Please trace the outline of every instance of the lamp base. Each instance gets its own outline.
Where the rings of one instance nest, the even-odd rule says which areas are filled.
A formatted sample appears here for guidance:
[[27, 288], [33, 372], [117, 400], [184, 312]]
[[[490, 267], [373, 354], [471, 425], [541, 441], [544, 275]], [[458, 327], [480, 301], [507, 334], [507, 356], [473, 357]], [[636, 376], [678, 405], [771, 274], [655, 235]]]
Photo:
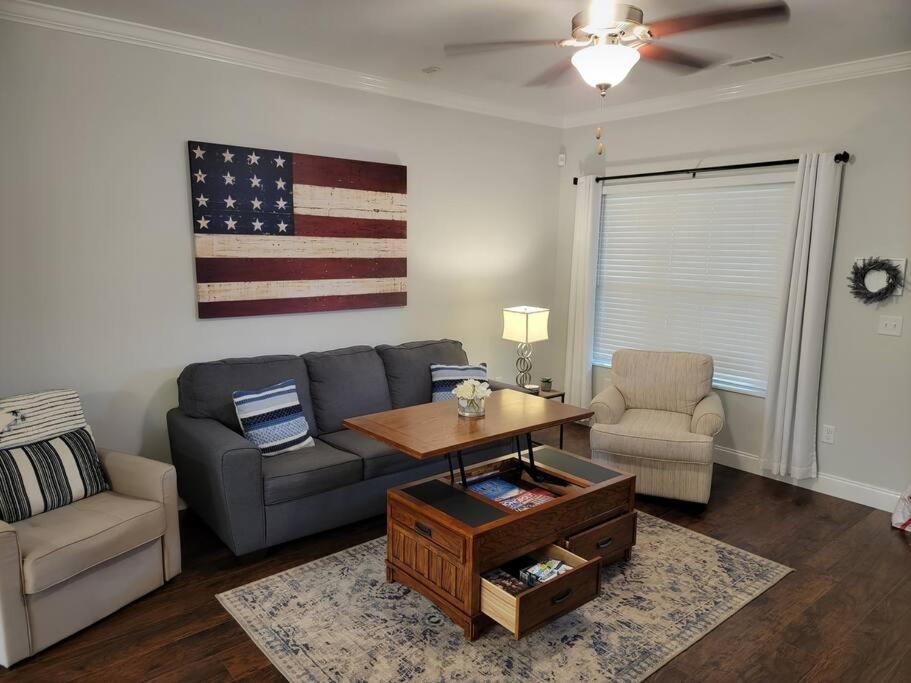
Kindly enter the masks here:
[[532, 345], [528, 343], [519, 343], [517, 350], [517, 359], [515, 365], [517, 373], [515, 380], [517, 385], [523, 387], [531, 381], [531, 376], [530, 372], [532, 368], [532, 364], [531, 360], [532, 354]]

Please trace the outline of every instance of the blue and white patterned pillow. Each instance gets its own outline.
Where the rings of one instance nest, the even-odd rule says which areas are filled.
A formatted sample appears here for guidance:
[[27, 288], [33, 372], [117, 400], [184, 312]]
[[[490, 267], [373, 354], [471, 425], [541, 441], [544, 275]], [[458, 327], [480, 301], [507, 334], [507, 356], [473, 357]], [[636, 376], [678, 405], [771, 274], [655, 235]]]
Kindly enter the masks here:
[[432, 384], [432, 402], [456, 399], [452, 391], [458, 384], [467, 379], [487, 380], [487, 370], [486, 363], [478, 365], [457, 365], [435, 364], [430, 365]]
[[232, 395], [238, 420], [245, 436], [260, 449], [264, 456], [270, 456], [315, 445], [309, 433], [309, 426], [303, 414], [294, 380], [288, 380], [256, 391], [234, 391]]

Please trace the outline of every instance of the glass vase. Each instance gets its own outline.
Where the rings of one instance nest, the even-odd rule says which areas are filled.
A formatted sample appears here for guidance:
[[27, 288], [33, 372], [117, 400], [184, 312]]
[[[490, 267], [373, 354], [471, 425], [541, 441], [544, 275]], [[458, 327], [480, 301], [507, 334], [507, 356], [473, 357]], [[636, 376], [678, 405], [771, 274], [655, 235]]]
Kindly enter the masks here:
[[483, 417], [485, 413], [485, 399], [466, 399], [458, 398], [458, 414], [461, 416], [470, 418]]

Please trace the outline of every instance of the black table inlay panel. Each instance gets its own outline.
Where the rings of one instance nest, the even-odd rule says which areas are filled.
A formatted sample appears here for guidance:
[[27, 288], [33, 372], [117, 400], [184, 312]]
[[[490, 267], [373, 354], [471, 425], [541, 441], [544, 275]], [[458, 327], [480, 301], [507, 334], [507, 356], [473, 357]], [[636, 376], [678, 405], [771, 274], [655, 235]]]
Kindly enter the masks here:
[[458, 488], [438, 480], [433, 480], [403, 489], [407, 494], [470, 526], [479, 526], [505, 517], [507, 513], [468, 494]]
[[565, 452], [547, 446], [534, 448], [534, 455], [536, 463], [545, 464], [567, 473], [595, 483], [600, 483], [623, 475], [619, 473], [589, 461], [577, 458]]

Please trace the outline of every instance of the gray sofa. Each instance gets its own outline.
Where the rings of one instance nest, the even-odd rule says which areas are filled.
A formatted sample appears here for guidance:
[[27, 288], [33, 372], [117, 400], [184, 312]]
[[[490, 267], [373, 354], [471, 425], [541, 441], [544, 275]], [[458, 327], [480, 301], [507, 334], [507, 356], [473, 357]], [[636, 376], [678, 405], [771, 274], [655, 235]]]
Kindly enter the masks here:
[[[170, 410], [167, 417], [171, 449], [180, 495], [237, 556], [383, 513], [387, 488], [447, 471], [445, 457], [422, 463], [384, 444], [342, 427], [342, 421], [348, 417], [419, 404], [431, 401], [430, 363], [464, 364], [469, 361], [459, 341], [437, 340], [376, 347], [360, 346], [303, 354], [231, 359], [191, 364], [178, 377], [179, 407]], [[296, 380], [301, 406], [316, 438], [314, 447], [265, 458], [242, 434], [233, 407], [232, 392], [239, 389], [257, 389], [288, 379]], [[510, 452], [510, 440], [464, 452], [466, 465]], [[508, 386], [490, 382], [495, 389]]]

